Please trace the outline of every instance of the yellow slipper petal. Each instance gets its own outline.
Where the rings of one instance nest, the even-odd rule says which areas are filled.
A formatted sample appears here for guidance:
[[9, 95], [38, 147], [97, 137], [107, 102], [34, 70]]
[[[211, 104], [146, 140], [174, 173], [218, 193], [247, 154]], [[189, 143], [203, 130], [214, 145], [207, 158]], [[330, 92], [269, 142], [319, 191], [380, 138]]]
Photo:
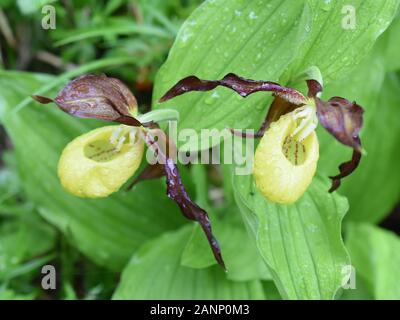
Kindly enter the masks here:
[[136, 129], [124, 126], [106, 126], [91, 131], [78, 137], [69, 143], [63, 151], [58, 166], [58, 174], [62, 185], [69, 192], [79, 197], [90, 198], [94, 198], [105, 197], [119, 190], [122, 185], [133, 175], [140, 165], [144, 151], [144, 144], [138, 132], [134, 136], [131, 131]]
[[253, 171], [257, 187], [266, 198], [271, 201], [283, 204], [291, 204], [298, 200], [308, 188], [316, 171], [319, 154], [319, 145], [317, 137], [313, 130], [303, 141], [298, 141], [290, 136], [296, 129], [298, 124], [293, 118], [292, 114], [283, 115], [277, 122], [272, 123], [270, 128], [266, 132], [257, 148], [254, 161]]

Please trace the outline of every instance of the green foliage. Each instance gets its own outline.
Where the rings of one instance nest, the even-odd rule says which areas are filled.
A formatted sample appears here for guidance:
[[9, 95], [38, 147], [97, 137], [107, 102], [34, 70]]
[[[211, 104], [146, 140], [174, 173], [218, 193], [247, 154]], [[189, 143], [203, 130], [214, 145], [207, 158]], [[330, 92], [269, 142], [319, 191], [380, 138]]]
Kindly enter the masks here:
[[385, 66], [387, 71], [396, 71], [400, 69], [400, 62], [398, 58], [400, 50], [399, 46], [396, 40], [400, 38], [400, 19], [398, 16], [390, 26], [387, 31], [382, 36], [379, 40], [378, 46], [381, 50], [381, 54], [383, 55], [384, 61]]
[[[8, 135], [0, 134], [0, 299], [98, 299], [370, 299], [400, 299], [400, 290], [396, 267], [399, 263], [400, 238], [395, 234], [373, 225], [385, 219], [400, 202], [400, 152], [397, 145], [400, 132], [399, 111], [400, 25], [398, 0], [339, 0], [335, 1], [293, 0], [155, 0], [69, 1], [66, 7], [62, 1], [0, 1], [1, 38], [0, 67], [0, 121]], [[62, 189], [57, 176], [57, 161], [65, 145], [75, 137], [104, 123], [72, 118], [52, 106], [40, 106], [29, 97], [33, 94], [53, 96], [70, 79], [86, 73], [101, 72], [120, 78], [133, 90], [143, 111], [152, 103], [154, 109], [173, 108], [180, 112], [179, 129], [259, 128], [272, 99], [268, 93], [258, 93], [244, 99], [225, 88], [187, 94], [160, 105], [157, 100], [181, 78], [191, 75], [206, 79], [218, 79], [232, 72], [244, 77], [274, 81], [301, 89], [305, 94], [304, 71], [313, 66], [320, 68], [324, 79], [323, 98], [342, 96], [358, 102], [365, 110], [365, 123], [361, 136], [367, 154], [354, 174], [344, 180], [338, 192], [329, 195], [328, 176], [338, 173], [338, 165], [351, 157], [351, 150], [341, 145], [319, 127], [320, 156], [317, 175], [305, 195], [295, 205], [285, 206], [268, 202], [258, 191], [251, 176], [234, 176], [232, 166], [193, 165], [183, 170], [183, 177], [191, 195], [210, 215], [213, 231], [220, 244], [228, 273], [217, 265], [202, 231], [197, 224], [186, 224], [175, 204], [167, 198], [164, 179], [139, 183], [130, 193], [122, 191], [103, 200], [82, 200], [68, 194]], [[40, 268], [49, 262], [61, 270], [60, 287], [51, 295], [40, 289]], [[48, 3], [57, 9], [57, 30], [43, 31], [40, 26], [42, 6]], [[356, 268], [356, 289], [341, 289], [344, 279], [343, 267], [351, 264]], [[342, 9], [350, 4], [356, 11], [355, 29], [344, 29], [342, 24], [349, 12]], [[208, 143], [203, 145], [181, 144], [182, 149], [208, 149]], [[11, 33], [6, 36], [5, 25], [9, 25]], [[150, 97], [153, 84], [153, 102]]]
[[[223, 249], [224, 259], [228, 272], [227, 277], [232, 280], [243, 281], [265, 279], [271, 279], [269, 272], [257, 252], [253, 242], [249, 237], [242, 224], [236, 225], [228, 221], [220, 221], [214, 218], [213, 223], [213, 229], [218, 238], [220, 244]], [[182, 255], [182, 265], [193, 268], [205, 268], [216, 264], [215, 260], [201, 230], [198, 226], [194, 226], [190, 237]], [[233, 214], [233, 210], [230, 210], [229, 214]]]
[[41, 9], [44, 5], [49, 4], [53, 2], [55, 2], [55, 0], [16, 0], [18, 7], [22, 14], [27, 15], [32, 14], [36, 12]]
[[[157, 76], [153, 103], [156, 108], [166, 107], [178, 109], [181, 115], [179, 129], [190, 128], [197, 130], [208, 128], [222, 129], [227, 127], [240, 128], [254, 128], [259, 125], [264, 116], [268, 101], [266, 94], [260, 93], [244, 99], [221, 87], [210, 93], [194, 93], [177, 98], [162, 105], [157, 105], [157, 100], [173, 85], [179, 80], [189, 75], [195, 75], [203, 79], [219, 79], [228, 73], [232, 72], [251, 79], [266, 79], [283, 84], [297, 82], [297, 76], [310, 67], [315, 65], [321, 70], [326, 82], [349, 73], [355, 65], [359, 63], [372, 47], [378, 36], [387, 28], [394, 16], [399, 2], [393, 0], [377, 2], [373, 0], [351, 1], [357, 13], [357, 27], [353, 30], [343, 30], [342, 23], [343, 15], [341, 11], [348, 1], [331, 1], [329, 5], [321, 1], [286, 1], [274, 0], [267, 3], [260, 1], [231, 0], [228, 5], [224, 0], [207, 1], [192, 14], [181, 29], [166, 61]], [[201, 148], [200, 142], [194, 149]]]
[[366, 285], [369, 291], [373, 293], [375, 299], [380, 299], [384, 300], [391, 299], [396, 300], [400, 299], [400, 284], [398, 272], [398, 266], [400, 262], [400, 239], [393, 233], [381, 229], [375, 226], [363, 223], [357, 224], [351, 224], [348, 225], [347, 232], [348, 236], [346, 243], [350, 253], [357, 273], [366, 281]]
[[[226, 279], [225, 273], [219, 266], [215, 266], [203, 269], [195, 269], [182, 266], [180, 262], [182, 251], [190, 233], [190, 228], [185, 228], [173, 233], [166, 233], [161, 237], [143, 246], [132, 258], [122, 275], [121, 282], [113, 297], [115, 299], [177, 299], [181, 300], [192, 299], [204, 299], [208, 300], [217, 299], [265, 299], [264, 292], [261, 282], [257, 280], [240, 282], [234, 282]], [[150, 278], [149, 273], [153, 275]]]
[[[38, 288], [33, 287], [28, 284], [35, 276], [39, 269], [53, 258], [52, 250], [54, 250], [56, 238], [56, 231], [40, 217], [30, 202], [20, 202], [21, 188], [21, 184], [14, 169], [15, 161], [13, 153], [5, 153], [2, 159], [9, 167], [0, 170], [0, 272], [0, 299], [34, 299], [38, 294]], [[13, 288], [19, 290], [14, 292]]]
[[235, 181], [235, 195], [245, 221], [251, 229], [261, 255], [265, 261], [283, 298], [292, 299], [332, 299], [343, 281], [342, 268], [350, 262], [341, 237], [341, 222], [348, 208], [347, 199], [326, 193], [329, 185], [317, 178], [303, 197], [292, 206], [269, 203], [259, 192], [256, 188], [252, 178], [247, 176], [236, 176]]

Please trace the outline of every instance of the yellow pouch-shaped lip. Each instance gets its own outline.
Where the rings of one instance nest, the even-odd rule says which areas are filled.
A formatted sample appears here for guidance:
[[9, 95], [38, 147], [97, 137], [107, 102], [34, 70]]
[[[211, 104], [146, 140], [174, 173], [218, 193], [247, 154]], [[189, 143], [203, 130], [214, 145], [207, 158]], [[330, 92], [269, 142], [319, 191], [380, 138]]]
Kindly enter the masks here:
[[[137, 131], [133, 144], [129, 141], [133, 136], [129, 134], [129, 130], [138, 130], [123, 126], [106, 126], [91, 131], [78, 137], [69, 143], [63, 151], [58, 164], [58, 174], [62, 185], [69, 192], [79, 197], [88, 198], [96, 198], [105, 197], [119, 190], [122, 185], [133, 175], [140, 165], [144, 151], [144, 144]], [[117, 129], [123, 138], [118, 147], [116, 143], [111, 142], [116, 133]]]
[[319, 146], [317, 137], [314, 131], [310, 134], [303, 141], [299, 142], [289, 136], [295, 130], [297, 125], [291, 114], [288, 114], [283, 116], [268, 129], [258, 145], [255, 156], [253, 171], [257, 187], [266, 198], [273, 202], [284, 204], [290, 204], [295, 202], [302, 196], [309, 186], [316, 171], [319, 154]]

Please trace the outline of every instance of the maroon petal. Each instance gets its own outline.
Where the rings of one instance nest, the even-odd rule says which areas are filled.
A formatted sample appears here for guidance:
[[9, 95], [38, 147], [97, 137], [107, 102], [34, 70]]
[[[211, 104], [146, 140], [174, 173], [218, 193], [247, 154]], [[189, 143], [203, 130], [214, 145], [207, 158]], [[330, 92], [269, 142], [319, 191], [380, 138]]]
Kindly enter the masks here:
[[165, 176], [164, 166], [160, 164], [155, 164], [153, 165], [149, 165], [140, 173], [138, 177], [133, 180], [131, 184], [127, 187], [127, 190], [131, 190], [136, 184], [142, 181], [149, 180], [157, 179], [162, 177]]
[[[329, 178], [332, 179], [332, 184], [331, 188], [328, 192], [333, 192], [339, 188], [341, 184], [341, 179], [342, 179], [348, 176], [355, 171], [355, 170], [358, 166], [361, 160], [361, 154], [359, 151], [355, 150], [354, 149], [352, 159], [349, 161], [344, 163], [339, 166], [340, 173], [335, 176]], [[361, 142], [359, 141], [360, 146], [361, 146]]]
[[256, 92], [263, 91], [274, 92], [274, 94], [292, 103], [299, 105], [304, 104], [306, 99], [301, 93], [293, 89], [281, 86], [277, 83], [266, 81], [257, 81], [243, 78], [231, 73], [230, 73], [221, 80], [202, 80], [194, 76], [190, 76], [181, 80], [166, 93], [160, 100], [160, 102], [165, 102], [177, 96], [193, 91], [209, 91], [214, 89], [219, 86], [222, 86], [233, 90], [243, 97], [245, 97]]
[[121, 115], [121, 116], [115, 119], [116, 120], [111, 120], [111, 121], [120, 123], [128, 126], [139, 127], [143, 125], [144, 126], [146, 126], [146, 124], [142, 124], [140, 121], [135, 118], [131, 116], [129, 116]]
[[271, 123], [277, 121], [281, 116], [291, 112], [297, 108], [299, 107], [299, 106], [288, 101], [278, 96], [273, 100], [273, 101], [268, 111], [267, 118], [266, 116], [267, 129]]
[[48, 104], [54, 102], [54, 100], [50, 98], [42, 96], [36, 95], [32, 95], [31, 97], [38, 102], [42, 104]]
[[[210, 221], [207, 212], [201, 208], [191, 200], [184, 186], [177, 166], [172, 157], [173, 155], [165, 150], [170, 150], [173, 144], [164, 133], [165, 138], [166, 136], [167, 143], [156, 140], [149, 134], [147, 134], [145, 141], [152, 150], [156, 152], [159, 162], [163, 164], [163, 168], [167, 183], [167, 196], [176, 202], [184, 216], [189, 219], [198, 222], [201, 226], [207, 238], [215, 258], [218, 263], [225, 269], [225, 265], [221, 253], [220, 247], [217, 241], [213, 235]], [[148, 169], [144, 176], [151, 176], [154, 174], [160, 174], [159, 168]]]
[[93, 118], [106, 121], [118, 122], [124, 124], [132, 126], [141, 126], [140, 122], [131, 116], [131, 111], [137, 108], [137, 103], [135, 98], [128, 88], [119, 80], [114, 78], [110, 78], [104, 75], [84, 75], [71, 81], [62, 89], [54, 100], [40, 96], [32, 96], [38, 102], [46, 104], [53, 101], [65, 112], [77, 117], [86, 118]]
[[167, 178], [167, 193], [170, 198], [175, 201], [181, 210], [185, 217], [191, 220], [196, 221], [200, 224], [208, 240], [215, 258], [218, 263], [225, 269], [225, 265], [221, 253], [220, 247], [212, 232], [211, 223], [206, 211], [201, 208], [190, 199], [182, 183], [178, 168], [171, 158], [167, 158], [165, 165], [165, 171]]
[[314, 80], [306, 80], [309, 91], [308, 92], [308, 97], [317, 97], [318, 94], [323, 91], [323, 87], [322, 86], [318, 81]]
[[361, 145], [358, 137], [363, 124], [363, 108], [355, 103], [339, 97], [335, 97], [326, 102], [316, 98], [315, 98], [317, 105], [317, 114], [322, 126], [340, 142], [360, 152], [362, 151]]

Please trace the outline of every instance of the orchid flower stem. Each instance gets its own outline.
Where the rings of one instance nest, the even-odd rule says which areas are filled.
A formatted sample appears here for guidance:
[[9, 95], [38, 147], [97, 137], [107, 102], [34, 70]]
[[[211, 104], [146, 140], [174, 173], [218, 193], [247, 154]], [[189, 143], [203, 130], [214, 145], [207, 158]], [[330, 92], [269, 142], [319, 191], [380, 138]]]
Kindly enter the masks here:
[[144, 114], [136, 116], [136, 117], [141, 123], [145, 123], [152, 122], [157, 123], [161, 122], [179, 120], [179, 112], [175, 110], [171, 109], [161, 109], [157, 110], [154, 110]]

